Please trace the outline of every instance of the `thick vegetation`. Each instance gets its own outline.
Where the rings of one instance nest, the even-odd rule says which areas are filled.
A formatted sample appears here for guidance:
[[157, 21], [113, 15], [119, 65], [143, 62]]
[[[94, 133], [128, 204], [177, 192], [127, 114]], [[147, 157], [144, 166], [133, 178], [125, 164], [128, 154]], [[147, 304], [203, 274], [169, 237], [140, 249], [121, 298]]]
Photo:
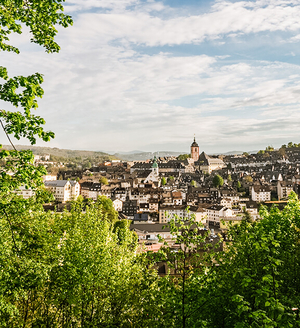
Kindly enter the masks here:
[[14, 196], [10, 201], [10, 207], [6, 210], [7, 217], [1, 212], [0, 228], [0, 327], [97, 327], [102, 325], [106, 327], [115, 327], [128, 326], [133, 320], [136, 324], [143, 319], [142, 310], [155, 276], [143, 264], [143, 256], [137, 257], [135, 251], [137, 246], [135, 235], [128, 230], [128, 225], [111, 221], [101, 201], [85, 208], [85, 213], [82, 212], [82, 202], [73, 203], [71, 212], [58, 213], [44, 212], [42, 207], [33, 200], [23, 200]]
[[[261, 213], [263, 219], [258, 222], [243, 222], [230, 228], [226, 238], [216, 250], [201, 228], [193, 219], [187, 224], [182, 220], [170, 223], [171, 231], [180, 246], [176, 253], [167, 246], [157, 254], [137, 253], [137, 237], [128, 228], [126, 221], [120, 221], [108, 213], [113, 211], [109, 204], [104, 204], [102, 199], [83, 208], [82, 201], [73, 202], [71, 210], [60, 213], [43, 211], [43, 195], [39, 195], [34, 199], [24, 200], [16, 196], [11, 196], [8, 204], [0, 214], [0, 327], [219, 327], [299, 327], [300, 287], [300, 203], [293, 194], [288, 205], [282, 212], [275, 208], [270, 211], [263, 209]], [[155, 263], [162, 261], [167, 264], [170, 271], [160, 277], [154, 268]]]

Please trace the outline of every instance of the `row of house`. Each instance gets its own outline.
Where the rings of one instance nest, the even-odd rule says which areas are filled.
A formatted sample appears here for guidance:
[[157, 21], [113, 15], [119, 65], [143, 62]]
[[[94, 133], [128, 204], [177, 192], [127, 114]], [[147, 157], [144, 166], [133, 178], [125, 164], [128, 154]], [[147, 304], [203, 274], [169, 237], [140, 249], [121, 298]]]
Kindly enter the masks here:
[[[51, 191], [58, 202], [63, 203], [77, 198], [80, 193], [84, 198], [96, 199], [100, 196], [105, 196], [111, 199], [116, 210], [120, 213], [120, 217], [131, 219], [134, 225], [151, 224], [165, 224], [173, 218], [177, 216], [188, 219], [193, 215], [197, 221], [201, 222], [207, 227], [222, 228], [222, 222], [238, 222], [242, 219], [244, 211], [248, 211], [254, 219], [259, 218], [258, 209], [260, 203], [270, 202], [273, 198], [280, 199], [286, 199], [293, 190], [298, 192], [300, 181], [300, 162], [291, 163], [289, 159], [278, 156], [232, 156], [221, 158], [217, 156], [209, 156], [203, 152], [200, 154], [198, 145], [195, 140], [191, 146], [191, 156], [183, 161], [172, 158], [157, 158], [142, 162], [118, 162], [111, 165], [104, 164], [79, 172], [59, 172], [60, 176], [67, 177], [71, 180], [54, 180], [50, 177], [45, 178], [45, 187]], [[213, 177], [216, 173], [222, 176], [225, 184], [216, 188], [213, 184]], [[24, 189], [22, 192], [26, 198], [32, 196], [32, 191]]]

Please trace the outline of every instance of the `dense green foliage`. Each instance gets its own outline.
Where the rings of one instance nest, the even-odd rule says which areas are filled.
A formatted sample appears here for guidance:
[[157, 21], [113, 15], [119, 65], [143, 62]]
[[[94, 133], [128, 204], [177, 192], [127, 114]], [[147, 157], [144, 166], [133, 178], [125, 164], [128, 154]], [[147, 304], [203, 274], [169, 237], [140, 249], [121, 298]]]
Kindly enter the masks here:
[[253, 181], [253, 179], [251, 175], [247, 175], [243, 177], [243, 180], [248, 183], [252, 183]]
[[181, 155], [177, 156], [177, 160], [181, 160], [182, 161], [186, 160], [186, 159], [191, 157], [191, 155], [189, 154], [179, 154]]
[[[22, 184], [34, 187], [41, 185], [41, 176], [46, 173], [45, 169], [33, 166], [33, 156], [31, 151], [17, 151], [10, 139], [10, 135], [17, 139], [24, 137], [28, 139], [31, 144], [35, 144], [37, 138], [47, 141], [54, 137], [54, 133], [45, 131], [43, 127], [45, 123], [44, 119], [32, 113], [38, 107], [37, 98], [41, 98], [44, 90], [40, 87], [44, 77], [39, 73], [35, 73], [28, 76], [20, 76], [10, 77], [6, 68], [0, 65], [0, 77], [2, 81], [0, 85], [0, 100], [10, 104], [19, 110], [9, 111], [0, 108], [0, 124], [13, 148], [12, 150], [4, 150], [0, 152], [0, 158], [5, 164], [0, 170], [2, 182], [0, 186], [0, 190], [6, 191], [13, 190]], [[27, 0], [2, 0], [0, 8], [0, 49], [3, 51], [11, 51], [19, 54], [19, 49], [9, 44], [9, 37], [12, 32], [21, 34], [23, 24], [28, 27], [32, 36], [31, 41], [42, 46], [50, 53], [59, 51], [59, 45], [54, 41], [57, 31], [54, 25], [59, 25], [66, 27], [72, 23], [71, 17], [63, 14], [62, 0], [39, 1]]]
[[[44, 194], [39, 194], [33, 199], [25, 200], [13, 195], [9, 196], [2, 194], [2, 201], [7, 202], [0, 212], [0, 327], [195, 327], [299, 327], [298, 312], [300, 305], [300, 204], [293, 193], [286, 209], [281, 212], [276, 208], [260, 211], [263, 218], [259, 223], [246, 220], [230, 228], [224, 241], [220, 239], [220, 249], [214, 249], [208, 235], [193, 218], [189, 221], [178, 219], [170, 222], [169, 226], [178, 246], [176, 251], [166, 245], [157, 255], [137, 252], [137, 236], [128, 229], [129, 223], [110, 216], [113, 210], [110, 202], [104, 198], [87, 205], [80, 199], [72, 204], [72, 209], [63, 213], [45, 212], [42, 206]], [[152, 264], [163, 261], [169, 267], [165, 275], [159, 277]]]
[[203, 225], [195, 220], [193, 217], [188, 221], [177, 216], [175, 220], [171, 220], [169, 224], [171, 232], [175, 237], [177, 248], [170, 247], [166, 245], [159, 250], [156, 259], [161, 261], [166, 264], [169, 269], [169, 274], [159, 279], [158, 283], [161, 293], [157, 293], [161, 309], [161, 323], [157, 327], [198, 327], [202, 325], [203, 321], [198, 314], [199, 309], [205, 304], [206, 300], [205, 296], [207, 284], [206, 275], [207, 269], [211, 261], [211, 255], [208, 251], [213, 249], [212, 245], [205, 243], [208, 233], [202, 229]]
[[197, 185], [196, 181], [194, 180], [192, 180], [190, 184], [192, 187], [196, 187]]
[[298, 143], [289, 142], [287, 145], [285, 144], [282, 145], [281, 148], [289, 148], [300, 147], [300, 143], [296, 144]]
[[0, 221], [0, 320], [1, 327], [96, 327], [101, 325], [115, 327], [129, 326], [129, 322], [138, 323], [142, 318], [141, 308], [146, 298], [147, 291], [151, 289], [152, 280], [157, 276], [143, 265], [143, 256], [137, 257], [135, 252], [137, 244], [135, 235], [128, 230], [128, 225], [113, 224], [107, 216], [107, 212], [99, 202], [85, 208], [86, 213], [82, 212], [82, 203], [73, 202], [73, 209], [69, 212], [58, 213], [46, 212], [33, 200], [24, 200], [14, 196], [10, 201], [10, 208], [6, 209], [9, 220], [1, 212]]
[[213, 179], [213, 185], [216, 187], [222, 187], [224, 183], [224, 182], [223, 178], [219, 175], [218, 174], [214, 176]]
[[108, 185], [108, 179], [105, 177], [101, 177], [99, 180], [100, 183], [104, 185]]
[[208, 327], [299, 327], [300, 289], [300, 251], [299, 247], [300, 235], [300, 208], [298, 200], [292, 195], [288, 205], [281, 213], [276, 207], [269, 212], [265, 208], [261, 213], [263, 219], [257, 223], [250, 223], [244, 220], [241, 225], [232, 227], [229, 232], [226, 250], [217, 254], [216, 260], [219, 265], [212, 268], [210, 286], [207, 297], [214, 301], [208, 303], [209, 309], [213, 314], [209, 319]]
[[267, 146], [265, 150], [271, 152], [269, 151], [274, 151], [274, 147], [269, 145], [270, 146]]

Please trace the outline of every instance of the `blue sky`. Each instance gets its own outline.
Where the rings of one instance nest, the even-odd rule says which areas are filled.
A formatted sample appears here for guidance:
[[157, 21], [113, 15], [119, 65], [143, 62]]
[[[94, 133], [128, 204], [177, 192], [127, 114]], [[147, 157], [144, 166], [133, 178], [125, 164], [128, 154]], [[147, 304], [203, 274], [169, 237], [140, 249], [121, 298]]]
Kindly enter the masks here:
[[[270, 145], [277, 147], [290, 141], [300, 143], [300, 69], [299, 65], [300, 19], [300, 0], [223, 1], [167, 0], [163, 1], [117, 0], [67, 0], [65, 12], [73, 16], [74, 25], [67, 29], [59, 29], [57, 40], [61, 47], [61, 53], [49, 55], [37, 46], [29, 43], [30, 36], [27, 30], [20, 36], [13, 36], [11, 42], [21, 48], [21, 54], [1, 53], [2, 65], [8, 67], [10, 74], [30, 74], [37, 71], [43, 73], [45, 95], [39, 103], [38, 114], [46, 119], [48, 129], [56, 132], [56, 138], [45, 146], [65, 148], [116, 151], [129, 151], [135, 149], [150, 151], [168, 150], [188, 152], [194, 133], [201, 149], [208, 153], [260, 149]], [[0, 134], [0, 142], [6, 143], [4, 136]]]

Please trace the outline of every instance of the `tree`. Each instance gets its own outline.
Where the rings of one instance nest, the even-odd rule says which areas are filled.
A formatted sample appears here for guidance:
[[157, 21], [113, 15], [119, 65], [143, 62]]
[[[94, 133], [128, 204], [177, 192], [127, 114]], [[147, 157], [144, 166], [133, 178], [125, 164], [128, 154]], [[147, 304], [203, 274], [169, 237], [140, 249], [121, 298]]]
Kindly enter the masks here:
[[113, 225], [106, 217], [106, 213], [99, 204], [89, 204], [83, 213], [82, 202], [73, 202], [71, 211], [62, 213], [44, 212], [41, 203], [34, 200], [24, 200], [13, 194], [11, 198], [12, 205], [8, 210], [11, 225], [15, 227], [13, 236], [7, 225], [3, 225], [3, 212], [0, 210], [0, 317], [1, 327], [129, 327], [151, 327], [148, 314], [154, 312], [155, 301], [152, 297], [152, 291], [157, 289], [157, 275], [151, 270], [146, 270], [145, 256], [136, 254], [136, 235], [128, 229], [128, 224]]
[[214, 176], [213, 180], [213, 184], [215, 187], [219, 187], [223, 186], [224, 182], [223, 178], [219, 175], [218, 174]]
[[203, 228], [203, 225], [195, 220], [193, 216], [188, 220], [177, 216], [168, 223], [168, 227], [175, 243], [179, 246], [176, 251], [166, 243], [164, 247], [160, 249], [156, 257], [157, 261], [166, 263], [171, 272], [159, 280], [159, 286], [160, 290], [154, 294], [158, 304], [164, 304], [160, 308], [160, 313], [154, 313], [159, 316], [160, 322], [153, 327], [178, 327], [182, 328], [191, 327], [201, 327], [203, 322], [198, 320], [199, 312], [205, 303], [206, 281], [205, 268], [208, 260], [203, 251], [208, 249], [212, 249], [212, 245], [206, 243], [207, 233]]
[[196, 181], [194, 180], [192, 180], [190, 185], [193, 187], [196, 187], [197, 185]]
[[180, 154], [177, 158], [177, 160], [183, 161], [186, 160], [186, 159], [191, 157], [191, 155], [189, 154]]
[[257, 154], [264, 154], [266, 152], [263, 150], [259, 150]]
[[243, 220], [244, 220], [249, 223], [253, 222], [253, 219], [249, 211], [246, 210], [246, 208], [243, 208]]
[[250, 223], [244, 220], [238, 225], [231, 226], [227, 235], [224, 247], [225, 251], [216, 253], [214, 260], [217, 265], [212, 267], [209, 273], [209, 283], [207, 287], [207, 302], [202, 312], [205, 316], [208, 328], [222, 327], [226, 328], [235, 327], [299, 327], [299, 314], [294, 310], [300, 307], [299, 295], [300, 279], [300, 266], [298, 245], [300, 238], [300, 219], [299, 214], [300, 206], [295, 194], [292, 194], [286, 208], [281, 212], [275, 207], [269, 211], [265, 208], [259, 212], [263, 219], [258, 222]]
[[100, 206], [105, 214], [106, 214], [107, 218], [110, 222], [115, 222], [118, 218], [118, 212], [114, 209], [112, 200], [111, 199], [106, 197], [107, 196], [98, 196], [96, 203], [97, 205], [101, 205]]
[[232, 180], [232, 178], [230, 174], [228, 174], [227, 179], [227, 181], [231, 182]]
[[239, 181], [237, 181], [237, 189], [239, 190], [241, 187], [241, 182]]
[[249, 155], [249, 153], [247, 152], [243, 152], [243, 156], [248, 157]]
[[274, 147], [272, 146], [267, 146], [266, 149], [266, 151], [274, 151]]
[[[35, 288], [43, 283], [47, 277], [49, 263], [44, 262], [44, 253], [47, 249], [48, 242], [52, 235], [48, 233], [50, 226], [44, 225], [44, 216], [39, 214], [42, 210], [40, 200], [45, 196], [47, 192], [39, 192], [34, 199], [25, 200], [11, 193], [21, 185], [37, 189], [42, 185], [42, 175], [47, 174], [46, 168], [33, 166], [34, 157], [31, 151], [17, 151], [12, 141], [11, 136], [18, 140], [25, 137], [32, 145], [36, 143], [37, 138], [47, 141], [54, 137], [54, 133], [45, 131], [43, 127], [45, 123], [44, 119], [32, 113], [38, 107], [37, 98], [42, 98], [43, 92], [41, 85], [44, 77], [39, 72], [28, 76], [19, 76], [11, 77], [5, 67], [0, 66], [0, 77], [3, 82], [0, 86], [0, 100], [14, 106], [18, 110], [10, 111], [0, 108], [0, 124], [13, 150], [0, 150], [0, 160], [6, 163], [0, 169], [0, 224], [1, 238], [0, 262], [2, 267], [0, 271], [0, 323], [9, 326], [26, 326], [28, 317], [27, 305], [31, 300], [31, 296]], [[45, 47], [47, 52], [58, 52], [60, 48], [54, 40], [57, 32], [55, 27], [57, 24], [65, 27], [73, 23], [71, 17], [63, 14], [62, 0], [39, 1], [31, 0], [1, 1], [0, 12], [0, 47], [2, 51], [20, 52], [18, 48], [9, 44], [9, 37], [11, 33], [22, 34], [22, 26], [27, 26], [32, 36], [31, 41]], [[17, 321], [11, 322], [13, 317]]]
[[248, 175], [244, 177], [244, 181], [248, 183], [252, 183], [253, 182], [253, 178], [249, 175]]
[[[17, 151], [10, 138], [12, 134], [18, 140], [22, 137], [27, 138], [31, 144], [35, 144], [38, 137], [47, 142], [54, 137], [54, 133], [44, 131], [43, 126], [45, 123], [44, 119], [39, 116], [33, 114], [32, 111], [38, 107], [36, 98], [43, 96], [43, 90], [40, 86], [44, 79], [39, 72], [26, 77], [22, 76], [9, 77], [7, 69], [0, 65], [0, 77], [5, 81], [0, 86], [0, 99], [5, 102], [9, 103], [17, 108], [21, 108], [23, 112], [17, 111], [7, 111], [0, 108], [0, 124], [12, 146], [13, 150], [2, 150], [0, 153], [0, 159], [5, 160], [6, 164], [1, 170], [1, 178], [0, 191], [8, 192], [15, 189], [23, 184], [29, 187], [36, 187], [42, 184], [41, 176], [47, 172], [43, 167], [35, 167], [33, 164], [33, 156], [31, 151]], [[19, 53], [19, 49], [14, 46], [8, 44], [11, 32], [22, 34], [22, 24], [26, 25], [29, 29], [32, 36], [31, 41], [45, 47], [46, 51], [50, 53], [59, 51], [59, 46], [54, 40], [57, 32], [55, 25], [60, 25], [66, 27], [72, 23], [71, 17], [63, 14], [63, 7], [60, 0], [41, 1], [27, 0], [14, 0], [10, 1], [2, 1], [0, 9], [0, 49], [3, 51], [9, 51]]]
[[104, 185], [108, 185], [108, 179], [105, 177], [101, 177], [99, 180], [100, 183]]
[[90, 161], [88, 161], [84, 163], [83, 167], [87, 169], [90, 169], [92, 166]]
[[165, 177], [162, 177], [161, 180], [161, 185], [164, 185], [162, 186], [166, 185], [167, 181]]
[[279, 150], [279, 154], [283, 157], [287, 156], [286, 155], [286, 147], [284, 147], [282, 146]]

